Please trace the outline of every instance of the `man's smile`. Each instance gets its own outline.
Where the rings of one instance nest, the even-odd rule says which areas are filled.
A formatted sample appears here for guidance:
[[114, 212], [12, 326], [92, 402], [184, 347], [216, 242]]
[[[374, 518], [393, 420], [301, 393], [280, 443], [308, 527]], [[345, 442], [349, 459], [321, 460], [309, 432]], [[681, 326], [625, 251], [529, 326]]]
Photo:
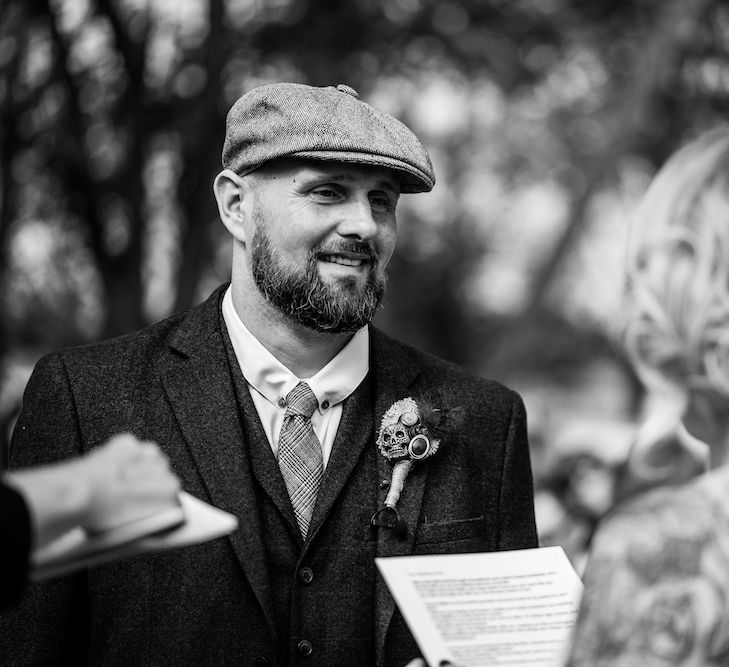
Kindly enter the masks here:
[[365, 257], [352, 255], [330, 254], [324, 254], [319, 256], [320, 261], [354, 267], [358, 267], [370, 261], [370, 257]]
[[323, 264], [330, 266], [335, 265], [352, 269], [357, 269], [361, 270], [374, 267], [376, 254], [368, 244], [356, 241], [347, 243], [340, 243], [328, 248], [320, 248], [316, 255], [317, 259]]

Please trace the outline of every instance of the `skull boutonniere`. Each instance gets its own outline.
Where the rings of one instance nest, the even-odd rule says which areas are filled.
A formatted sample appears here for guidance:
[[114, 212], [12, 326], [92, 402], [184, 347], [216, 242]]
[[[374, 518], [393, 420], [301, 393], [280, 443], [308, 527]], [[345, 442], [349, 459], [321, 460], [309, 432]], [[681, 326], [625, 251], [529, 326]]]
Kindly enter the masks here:
[[461, 408], [436, 408], [426, 399], [415, 400], [410, 396], [394, 403], [383, 415], [376, 442], [380, 452], [392, 465], [392, 475], [388, 493], [383, 505], [372, 517], [370, 525], [394, 529], [397, 535], [402, 538], [407, 534], [407, 526], [400, 518], [396, 507], [407, 477], [414, 464], [433, 455], [441, 448], [444, 431], [460, 418]]

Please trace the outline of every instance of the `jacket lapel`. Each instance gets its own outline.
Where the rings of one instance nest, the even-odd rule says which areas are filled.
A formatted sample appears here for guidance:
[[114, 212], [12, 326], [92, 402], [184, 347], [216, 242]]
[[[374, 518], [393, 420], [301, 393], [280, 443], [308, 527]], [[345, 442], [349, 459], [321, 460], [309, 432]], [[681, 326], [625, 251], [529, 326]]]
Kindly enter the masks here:
[[[396, 344], [376, 329], [371, 328], [370, 372], [367, 377], [346, 401], [331, 454], [322, 483], [312, 519], [312, 531], [316, 531], [322, 524], [345, 485], [366, 448], [375, 447], [376, 431], [379, 427], [379, 421], [375, 423], [393, 402], [405, 397], [409, 386], [418, 372], [417, 366], [408, 363], [409, 357], [399, 353]], [[410, 489], [407, 484], [400, 502], [404, 503], [400, 515], [413, 527], [418, 518], [422, 495], [422, 485], [418, 480]], [[397, 555], [409, 552], [412, 546], [412, 534], [405, 541], [389, 539], [381, 534], [378, 538], [378, 552], [385, 551], [379, 555]], [[378, 479], [389, 479], [391, 472], [390, 464], [378, 454]], [[383, 503], [387, 493], [386, 488], [380, 492], [379, 503]], [[374, 414], [371, 399], [374, 384], [375, 397]]]
[[312, 518], [311, 535], [314, 536], [330, 511], [367, 446], [374, 444], [372, 421], [371, 384], [369, 375], [345, 402], [342, 415], [333, 446], [331, 455], [323, 478]]
[[[376, 423], [374, 427], [379, 431], [379, 421], [390, 406], [395, 402], [413, 394], [413, 387], [419, 373], [419, 366], [407, 348], [387, 337], [376, 329], [372, 329], [372, 348], [371, 367], [373, 371], [376, 395], [375, 406]], [[420, 513], [428, 470], [428, 465], [415, 465], [409, 474], [397, 505], [400, 517], [408, 527], [407, 535], [403, 538], [396, 536], [394, 530], [378, 528], [377, 557], [403, 556], [412, 553], [415, 531]], [[376, 592], [375, 644], [377, 665], [382, 664], [384, 657], [384, 647], [387, 630], [395, 608], [395, 602], [381, 576], [376, 578]], [[384, 457], [378, 455], [378, 479], [391, 479], [392, 467]], [[381, 489], [378, 500], [381, 508], [384, 503], [388, 489]]]
[[182, 358], [163, 378], [163, 386], [204, 484], [214, 505], [235, 515], [239, 521], [239, 527], [229, 538], [239, 562], [262, 608], [272, 636], [276, 636], [273, 615], [273, 606], [260, 529], [260, 524], [250, 467], [245, 454], [246, 444], [220, 327], [220, 303], [224, 288], [220, 288], [200, 307], [192, 311], [172, 338], [170, 345]]
[[244, 420], [244, 430], [249, 447], [252, 473], [264, 491], [282, 515], [291, 533], [301, 546], [303, 541], [294, 512], [292, 504], [277, 462], [274, 456], [249, 391], [247, 383], [241, 372], [233, 349], [226, 332], [225, 339], [229, 362]]

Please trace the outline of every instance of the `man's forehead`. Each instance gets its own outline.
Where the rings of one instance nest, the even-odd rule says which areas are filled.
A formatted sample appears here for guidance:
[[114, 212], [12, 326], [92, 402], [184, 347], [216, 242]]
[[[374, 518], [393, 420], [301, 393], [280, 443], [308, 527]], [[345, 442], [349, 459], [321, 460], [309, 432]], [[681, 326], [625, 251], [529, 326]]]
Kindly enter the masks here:
[[384, 167], [355, 163], [306, 159], [289, 158], [275, 161], [266, 171], [273, 174], [277, 173], [290, 175], [298, 180], [303, 179], [311, 180], [324, 179], [335, 182], [348, 183], [354, 183], [365, 179], [373, 186], [394, 191], [400, 193], [399, 179], [395, 171]]

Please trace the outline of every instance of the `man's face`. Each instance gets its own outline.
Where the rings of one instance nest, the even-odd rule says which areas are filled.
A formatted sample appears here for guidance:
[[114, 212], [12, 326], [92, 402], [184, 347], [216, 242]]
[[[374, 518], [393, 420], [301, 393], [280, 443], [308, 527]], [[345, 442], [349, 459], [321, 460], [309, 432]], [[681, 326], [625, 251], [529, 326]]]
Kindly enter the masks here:
[[256, 181], [252, 190], [254, 231], [249, 250], [250, 264], [254, 282], [269, 301], [288, 317], [300, 324], [318, 331], [337, 333], [356, 331], [372, 319], [383, 297], [386, 281], [386, 268], [394, 250], [396, 238], [395, 210], [399, 194], [398, 182], [391, 170], [339, 163], [295, 160], [287, 160], [275, 164], [255, 176]]

